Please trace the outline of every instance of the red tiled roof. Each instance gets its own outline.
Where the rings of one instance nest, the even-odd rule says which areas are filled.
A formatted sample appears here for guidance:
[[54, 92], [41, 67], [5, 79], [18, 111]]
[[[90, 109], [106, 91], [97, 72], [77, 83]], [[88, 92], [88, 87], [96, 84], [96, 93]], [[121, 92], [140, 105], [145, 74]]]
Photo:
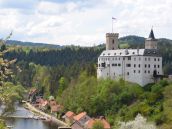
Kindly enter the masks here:
[[84, 112], [81, 112], [81, 113], [75, 116], [74, 115], [74, 119], [78, 121], [88, 113]]
[[86, 124], [87, 128], [90, 129], [91, 129], [96, 121], [98, 121], [102, 123], [104, 127], [104, 129], [110, 129], [111, 128], [109, 123], [104, 119], [93, 119], [89, 120]]
[[74, 112], [70, 111], [69, 111], [64, 115], [69, 118], [70, 118], [74, 116], [76, 114]]

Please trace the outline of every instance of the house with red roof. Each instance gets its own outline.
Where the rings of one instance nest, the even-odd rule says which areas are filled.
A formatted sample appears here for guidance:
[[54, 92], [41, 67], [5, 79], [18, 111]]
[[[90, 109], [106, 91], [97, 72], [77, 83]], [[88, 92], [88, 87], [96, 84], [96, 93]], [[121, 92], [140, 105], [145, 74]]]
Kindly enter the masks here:
[[81, 112], [81, 113], [73, 117], [75, 121], [77, 121], [83, 126], [87, 121], [91, 119], [87, 114], [86, 112]]
[[41, 98], [37, 98], [39, 99], [36, 99], [36, 103], [33, 105], [38, 108], [39, 108], [39, 109], [44, 111], [45, 110], [48, 108], [48, 101]]
[[71, 111], [70, 111], [66, 112], [66, 113], [63, 117], [66, 123], [68, 124], [72, 124], [74, 120], [73, 118], [75, 115], [75, 113]]
[[102, 117], [95, 119], [89, 117], [86, 112], [82, 112], [77, 115], [75, 115], [75, 113], [71, 111], [69, 111], [62, 117], [66, 120], [64, 121], [69, 124], [70, 126], [71, 124], [72, 129], [92, 129], [94, 124], [97, 122], [103, 123], [102, 124], [104, 127], [104, 129], [111, 129], [111, 127], [109, 123], [108, 123], [104, 117]]

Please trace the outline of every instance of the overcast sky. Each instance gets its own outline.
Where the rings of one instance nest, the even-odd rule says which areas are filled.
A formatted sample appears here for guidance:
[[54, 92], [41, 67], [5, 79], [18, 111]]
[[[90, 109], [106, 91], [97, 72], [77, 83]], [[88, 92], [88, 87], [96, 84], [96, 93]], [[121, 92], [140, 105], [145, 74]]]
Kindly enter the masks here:
[[112, 16], [118, 19], [114, 23], [114, 32], [119, 32], [120, 37], [128, 35], [136, 35], [141, 36], [148, 37], [151, 28], [153, 25], [155, 36], [158, 38], [168, 38], [172, 39], [172, 0], [0, 0], [0, 38], [7, 36], [13, 29], [13, 34], [12, 39], [24, 41], [40, 42], [45, 43], [57, 44], [62, 45], [71, 45], [90, 46], [97, 45], [101, 43], [105, 42], [105, 33], [111, 32], [111, 22]]

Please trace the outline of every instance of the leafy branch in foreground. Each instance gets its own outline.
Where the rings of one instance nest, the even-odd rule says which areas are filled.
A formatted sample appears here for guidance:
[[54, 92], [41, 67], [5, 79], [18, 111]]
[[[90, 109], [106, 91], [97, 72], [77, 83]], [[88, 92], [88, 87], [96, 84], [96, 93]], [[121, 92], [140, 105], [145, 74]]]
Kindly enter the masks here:
[[4, 39], [5, 40], [0, 40], [0, 100], [1, 104], [5, 105], [5, 112], [9, 112], [14, 111], [14, 103], [17, 101], [22, 99], [23, 94], [24, 90], [22, 86], [16, 83], [17, 84], [12, 83], [14, 82], [13, 80], [14, 76], [11, 67], [15, 65], [14, 64], [16, 61], [16, 59], [10, 60], [5, 59], [4, 56], [5, 53], [10, 51], [14, 48], [6, 47], [6, 42], [12, 35], [12, 33], [9, 33], [11, 34]]

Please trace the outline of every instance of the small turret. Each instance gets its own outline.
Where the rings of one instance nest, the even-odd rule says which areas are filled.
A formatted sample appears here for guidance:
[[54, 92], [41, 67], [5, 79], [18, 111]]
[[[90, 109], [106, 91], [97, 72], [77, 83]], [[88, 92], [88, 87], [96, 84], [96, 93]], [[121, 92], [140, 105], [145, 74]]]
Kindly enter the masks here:
[[148, 38], [145, 40], [145, 49], [157, 49], [157, 41], [159, 40], [155, 39], [154, 33], [152, 28]]
[[106, 33], [106, 50], [114, 50], [118, 49], [118, 39], [119, 33]]

